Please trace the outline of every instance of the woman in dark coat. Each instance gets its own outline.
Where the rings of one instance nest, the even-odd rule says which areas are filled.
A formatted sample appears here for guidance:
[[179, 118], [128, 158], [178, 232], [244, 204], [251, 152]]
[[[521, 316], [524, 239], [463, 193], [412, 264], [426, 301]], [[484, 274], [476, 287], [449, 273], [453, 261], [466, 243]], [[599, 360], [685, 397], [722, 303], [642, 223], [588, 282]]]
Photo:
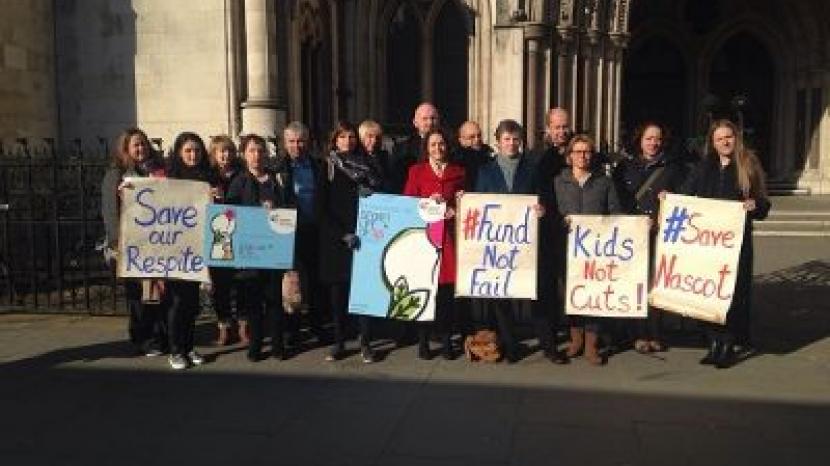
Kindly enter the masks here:
[[[650, 255], [653, 259], [659, 204], [658, 194], [664, 191], [676, 193], [685, 180], [687, 169], [681, 160], [665, 151], [667, 134], [661, 125], [655, 122], [644, 122], [635, 131], [633, 140], [636, 156], [622, 160], [615, 169], [614, 176], [622, 205], [627, 214], [646, 215], [651, 218], [650, 245]], [[648, 353], [654, 351], [664, 351], [665, 347], [660, 337], [660, 311], [649, 307], [648, 318], [632, 322], [635, 350], [641, 353]]]
[[[200, 310], [199, 282], [176, 280], [167, 280], [166, 287], [167, 300], [169, 305], [167, 315], [167, 327], [170, 350], [169, 363], [174, 370], [185, 369], [189, 364], [200, 365], [206, 361], [194, 348], [195, 322]], [[199, 136], [191, 132], [183, 132], [177, 136], [168, 159], [167, 176], [170, 178], [206, 182], [215, 188], [217, 180], [215, 171], [211, 168], [204, 143]]]
[[379, 123], [373, 120], [365, 120], [358, 126], [358, 134], [362, 151], [371, 159], [375, 169], [379, 174], [383, 182], [383, 186], [379, 191], [386, 193], [393, 193], [394, 189], [392, 185], [392, 170], [390, 154], [382, 147], [383, 134], [383, 130]]
[[[117, 139], [112, 156], [112, 162], [102, 181], [101, 192], [101, 206], [106, 235], [107, 250], [113, 258], [118, 248], [120, 232], [120, 199], [125, 177], [165, 177], [165, 168], [161, 155], [153, 150], [146, 134], [138, 128], [128, 128], [123, 131]], [[130, 340], [139, 352], [149, 357], [161, 356], [167, 346], [164, 325], [161, 318], [164, 314], [161, 304], [147, 304], [142, 301], [142, 283], [150, 280], [127, 279], [123, 281], [127, 308], [129, 313], [128, 332]]]
[[[448, 148], [448, 139], [442, 129], [429, 130], [424, 139], [423, 156], [425, 160], [410, 167], [403, 194], [409, 196], [431, 198], [437, 202], [446, 203], [446, 210], [442, 242], [441, 261], [436, 299], [435, 320], [434, 324], [442, 342], [442, 354], [445, 359], [453, 359], [450, 334], [453, 317], [455, 313], [453, 296], [456, 271], [455, 232], [455, 213], [456, 195], [463, 190], [465, 182], [465, 172], [461, 165], [449, 161]], [[431, 359], [428, 341], [430, 324], [422, 323], [419, 328], [419, 343], [418, 356], [422, 359]]]
[[[284, 317], [281, 286], [283, 272], [279, 270], [263, 269], [247, 269], [238, 272], [241, 303], [248, 320], [250, 335], [247, 357], [249, 361], [256, 362], [262, 359], [262, 345], [265, 334], [265, 323], [270, 321], [272, 325], [271, 356], [280, 361], [288, 357], [284, 342]], [[267, 147], [265, 140], [260, 135], [250, 134], [241, 138], [240, 148], [246, 168], [232, 181], [225, 201], [232, 205], [255, 206], [271, 209], [285, 206], [284, 192], [280, 187], [273, 173], [266, 169]]]
[[[539, 196], [540, 204], [536, 206], [538, 216], [544, 215], [544, 200], [550, 198], [550, 188], [540, 183], [540, 178], [536, 175], [536, 163], [521, 151], [524, 138], [524, 130], [515, 120], [502, 120], [495, 130], [497, 150], [496, 156], [480, 168], [476, 183], [476, 192], [489, 193], [534, 194]], [[507, 362], [514, 362], [519, 359], [518, 348], [513, 336], [513, 314], [529, 310], [540, 346], [546, 357], [556, 364], [567, 363], [567, 358], [556, 349], [549, 311], [535, 301], [514, 299], [476, 299], [474, 305], [481, 306], [488, 310], [485, 314], [495, 316], [499, 329], [499, 336]]]
[[707, 365], [714, 365], [718, 368], [728, 368], [734, 363], [734, 347], [736, 343], [742, 346], [750, 345], [750, 324], [753, 254], [753, 221], [765, 219], [771, 207], [767, 196], [764, 171], [756, 155], [744, 145], [742, 134], [733, 122], [726, 120], [717, 120], [711, 126], [708, 133], [705, 154], [681, 190], [685, 194], [707, 198], [742, 201], [746, 212], [744, 239], [740, 253], [735, 288], [731, 305], [728, 311], [725, 326], [708, 324], [710, 342], [707, 354], [700, 362]]
[[[591, 159], [594, 152], [594, 142], [588, 135], [576, 135], [571, 140], [566, 151], [570, 168], [562, 171], [553, 181], [558, 209], [566, 224], [570, 225], [570, 214], [600, 215], [619, 214], [623, 213], [613, 182], [601, 173], [592, 169]], [[585, 357], [592, 365], [601, 365], [605, 363], [605, 358], [599, 354], [597, 347], [601, 318], [577, 316], [570, 316], [570, 329], [571, 341], [567, 350], [567, 357], [575, 357], [584, 352]]]
[[[249, 344], [249, 337], [246, 320], [238, 301], [240, 293], [237, 292], [237, 300], [236, 313], [234, 314], [231, 299], [232, 292], [236, 287], [235, 270], [231, 268], [213, 267], [210, 270], [212, 289], [213, 306], [217, 316], [218, 335], [216, 341], [217, 346], [223, 346], [229, 344], [231, 339], [230, 331], [234, 323], [237, 322], [239, 339], [242, 344]], [[223, 135], [212, 137], [208, 149], [210, 162], [217, 175], [216, 180], [217, 184], [214, 190], [214, 203], [224, 203], [231, 183], [243, 170], [234, 144], [230, 137]]]
[[[339, 122], [332, 133], [330, 140], [330, 151], [322, 178], [317, 185], [319, 190], [316, 197], [316, 207], [320, 236], [320, 256], [323, 260], [320, 269], [320, 281], [328, 288], [335, 329], [334, 343], [326, 360], [335, 361], [343, 357], [348, 318], [347, 311], [353, 252], [359, 245], [358, 238], [355, 233], [357, 219], [358, 197], [382, 188], [381, 176], [368, 156], [358, 149], [357, 134], [354, 127], [346, 122]], [[369, 316], [357, 316], [360, 332], [360, 343], [362, 358], [365, 363], [375, 362], [375, 355], [370, 346]]]

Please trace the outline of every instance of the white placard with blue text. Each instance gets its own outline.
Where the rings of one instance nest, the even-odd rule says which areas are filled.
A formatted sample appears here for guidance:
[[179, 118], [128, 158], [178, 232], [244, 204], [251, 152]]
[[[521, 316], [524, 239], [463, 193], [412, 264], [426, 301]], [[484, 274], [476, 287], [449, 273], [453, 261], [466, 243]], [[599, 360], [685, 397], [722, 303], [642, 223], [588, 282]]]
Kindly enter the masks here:
[[538, 220], [534, 207], [539, 202], [536, 195], [466, 193], [460, 199], [456, 221], [457, 255], [456, 296], [465, 297], [508, 299], [514, 298], [537, 299], [537, 272]]
[[118, 276], [124, 278], [157, 278], [209, 282], [208, 272], [203, 253], [203, 234], [205, 219], [205, 209], [210, 199], [210, 189], [208, 184], [203, 182], [157, 178], [130, 178], [125, 180], [131, 186], [122, 190], [122, 205], [120, 221]]
[[383, 194], [374, 194], [367, 197], [360, 197], [356, 230], [360, 245], [353, 258], [349, 308], [349, 313], [413, 321], [434, 321], [437, 288], [441, 262], [441, 250], [444, 227], [445, 206], [429, 199]]
[[648, 242], [649, 221], [646, 216], [596, 215], [571, 215], [570, 230], [568, 237], [565, 307], [567, 314], [619, 318], [643, 318], [647, 317], [649, 247]]
[[212, 267], [229, 267], [241, 269], [293, 269], [294, 244], [297, 216], [295, 209], [267, 209], [263, 207], [256, 207], [214, 204], [207, 206], [205, 229], [205, 255], [207, 264]]

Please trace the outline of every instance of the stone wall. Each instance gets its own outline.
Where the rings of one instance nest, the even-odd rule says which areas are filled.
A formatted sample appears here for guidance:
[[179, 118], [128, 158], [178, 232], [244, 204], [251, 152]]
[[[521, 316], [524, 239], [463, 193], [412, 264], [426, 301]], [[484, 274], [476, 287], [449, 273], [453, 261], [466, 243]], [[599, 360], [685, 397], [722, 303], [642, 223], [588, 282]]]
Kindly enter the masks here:
[[54, 59], [54, 29], [52, 0], [0, 0], [0, 75], [0, 140], [8, 141], [18, 137], [28, 137], [39, 138], [56, 136], [56, 119]]
[[79, 137], [89, 142], [100, 137], [112, 140], [123, 127], [139, 126], [151, 137], [162, 138], [165, 146], [169, 146], [179, 131], [193, 130], [205, 137], [229, 132], [228, 79], [225, 44], [225, 0], [220, 0], [66, 0], [58, 2], [57, 21], [58, 64], [61, 131], [65, 139]]

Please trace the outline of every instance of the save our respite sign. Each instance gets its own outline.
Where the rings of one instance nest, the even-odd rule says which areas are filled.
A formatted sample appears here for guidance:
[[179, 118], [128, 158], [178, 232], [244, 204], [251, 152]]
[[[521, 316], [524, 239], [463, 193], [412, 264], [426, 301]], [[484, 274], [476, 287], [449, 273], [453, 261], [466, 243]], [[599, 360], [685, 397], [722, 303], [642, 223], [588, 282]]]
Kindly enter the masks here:
[[122, 191], [122, 204], [120, 222], [118, 276], [124, 278], [161, 278], [208, 282], [209, 276], [203, 253], [205, 212], [206, 206], [210, 199], [210, 189], [208, 184], [203, 182], [157, 178], [132, 178], [125, 180], [132, 186]]
[[459, 202], [456, 223], [457, 259], [456, 296], [484, 298], [514, 298], [537, 299], [537, 275], [538, 219], [533, 207], [539, 202], [535, 195], [467, 193], [462, 196]]
[[717, 200], [670, 194], [661, 202], [650, 303], [660, 308], [698, 319], [720, 324], [724, 323], [733, 298], [741, 249], [744, 238], [745, 211], [741, 202]]
[[649, 250], [648, 245], [648, 216], [620, 216], [572, 215], [568, 238], [566, 292], [566, 314], [621, 318], [643, 318], [647, 316]]

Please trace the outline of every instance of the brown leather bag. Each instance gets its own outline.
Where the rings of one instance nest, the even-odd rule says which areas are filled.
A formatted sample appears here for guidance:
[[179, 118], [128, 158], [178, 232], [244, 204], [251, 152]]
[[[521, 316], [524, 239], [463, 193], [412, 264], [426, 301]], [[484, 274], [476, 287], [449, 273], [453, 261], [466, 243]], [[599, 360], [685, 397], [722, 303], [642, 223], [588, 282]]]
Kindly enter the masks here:
[[487, 330], [479, 330], [474, 334], [469, 336], [465, 339], [464, 346], [465, 355], [471, 361], [498, 362], [501, 358], [501, 354], [498, 341], [498, 337], [495, 331]]

